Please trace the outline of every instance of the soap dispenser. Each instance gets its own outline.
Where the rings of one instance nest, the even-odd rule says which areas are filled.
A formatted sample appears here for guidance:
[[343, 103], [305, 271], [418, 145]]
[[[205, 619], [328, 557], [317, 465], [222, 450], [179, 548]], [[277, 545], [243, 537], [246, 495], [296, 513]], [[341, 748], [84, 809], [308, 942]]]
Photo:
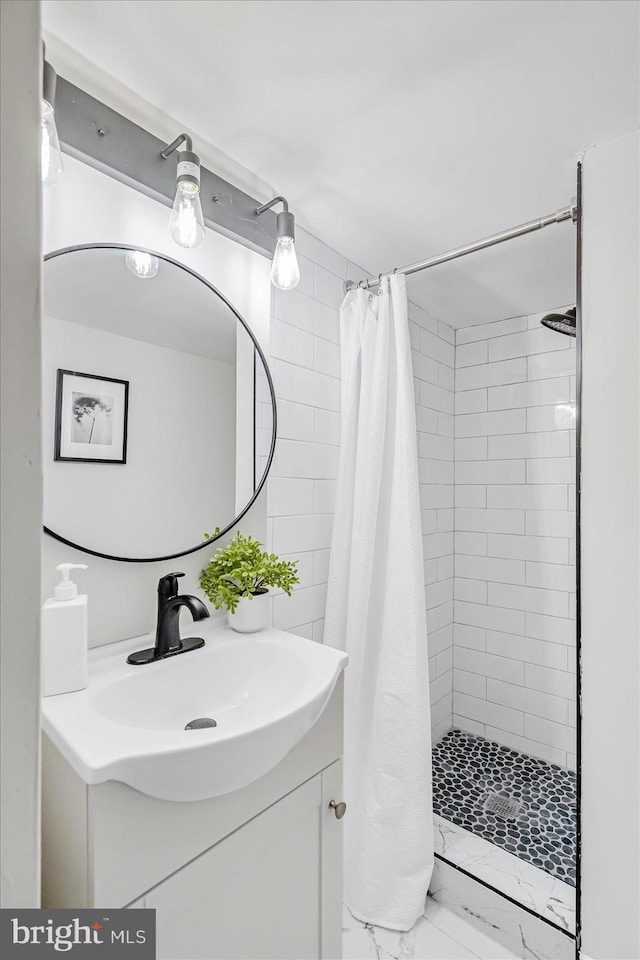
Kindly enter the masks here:
[[88, 679], [88, 604], [86, 595], [78, 595], [77, 585], [69, 578], [70, 570], [87, 568], [86, 564], [61, 563], [56, 568], [61, 572], [62, 578], [55, 588], [54, 597], [46, 600], [43, 606], [41, 628], [41, 662], [42, 696], [50, 696], [85, 689]]

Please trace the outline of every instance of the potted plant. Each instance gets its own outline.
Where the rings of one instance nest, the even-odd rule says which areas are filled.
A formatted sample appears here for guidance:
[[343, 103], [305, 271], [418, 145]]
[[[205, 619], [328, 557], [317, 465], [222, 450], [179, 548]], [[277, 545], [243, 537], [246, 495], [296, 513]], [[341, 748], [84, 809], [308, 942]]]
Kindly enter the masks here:
[[262, 544], [250, 536], [244, 536], [239, 531], [226, 547], [218, 549], [200, 575], [200, 585], [215, 609], [227, 608], [229, 625], [236, 631], [245, 633], [256, 632], [266, 625], [268, 617], [268, 587], [279, 587], [290, 597], [293, 585], [299, 582], [296, 570], [297, 561], [282, 561], [275, 555], [262, 550]]

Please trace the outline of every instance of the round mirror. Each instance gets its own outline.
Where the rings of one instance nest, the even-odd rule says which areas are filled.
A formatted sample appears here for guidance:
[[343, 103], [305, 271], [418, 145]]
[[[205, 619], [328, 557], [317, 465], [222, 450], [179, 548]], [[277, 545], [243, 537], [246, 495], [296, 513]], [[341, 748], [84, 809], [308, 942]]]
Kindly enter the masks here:
[[275, 393], [265, 358], [246, 322], [220, 292], [195, 272], [161, 254], [122, 245], [96, 244], [63, 249], [46, 255], [43, 276], [43, 414], [45, 531], [65, 543], [97, 556], [126, 561], [166, 560], [198, 550], [234, 526], [253, 503], [265, 481], [274, 453], [276, 425]]

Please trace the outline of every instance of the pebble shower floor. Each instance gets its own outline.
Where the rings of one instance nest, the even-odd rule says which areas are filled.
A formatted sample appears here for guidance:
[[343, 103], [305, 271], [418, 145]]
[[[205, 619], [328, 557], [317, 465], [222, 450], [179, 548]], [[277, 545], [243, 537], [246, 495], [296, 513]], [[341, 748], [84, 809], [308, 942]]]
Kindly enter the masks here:
[[[433, 747], [433, 806], [435, 814], [493, 843], [570, 885], [575, 886], [576, 866], [576, 821], [577, 817], [576, 776], [574, 772], [518, 752], [464, 731], [451, 730]], [[492, 793], [515, 802], [519, 809], [512, 820], [485, 811], [485, 804], [494, 800]]]

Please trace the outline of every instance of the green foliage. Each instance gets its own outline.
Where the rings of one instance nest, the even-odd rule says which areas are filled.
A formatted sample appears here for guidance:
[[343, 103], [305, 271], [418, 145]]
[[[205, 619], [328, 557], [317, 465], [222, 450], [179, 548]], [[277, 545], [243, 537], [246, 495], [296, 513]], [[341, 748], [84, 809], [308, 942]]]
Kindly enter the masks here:
[[268, 587], [279, 587], [290, 597], [293, 585], [299, 582], [296, 569], [298, 561], [282, 561], [275, 555], [262, 550], [262, 544], [250, 536], [245, 537], [239, 531], [226, 547], [218, 549], [200, 575], [200, 584], [203, 590], [216, 609], [226, 608], [234, 614], [241, 597], [251, 597], [257, 594], [266, 592]]

